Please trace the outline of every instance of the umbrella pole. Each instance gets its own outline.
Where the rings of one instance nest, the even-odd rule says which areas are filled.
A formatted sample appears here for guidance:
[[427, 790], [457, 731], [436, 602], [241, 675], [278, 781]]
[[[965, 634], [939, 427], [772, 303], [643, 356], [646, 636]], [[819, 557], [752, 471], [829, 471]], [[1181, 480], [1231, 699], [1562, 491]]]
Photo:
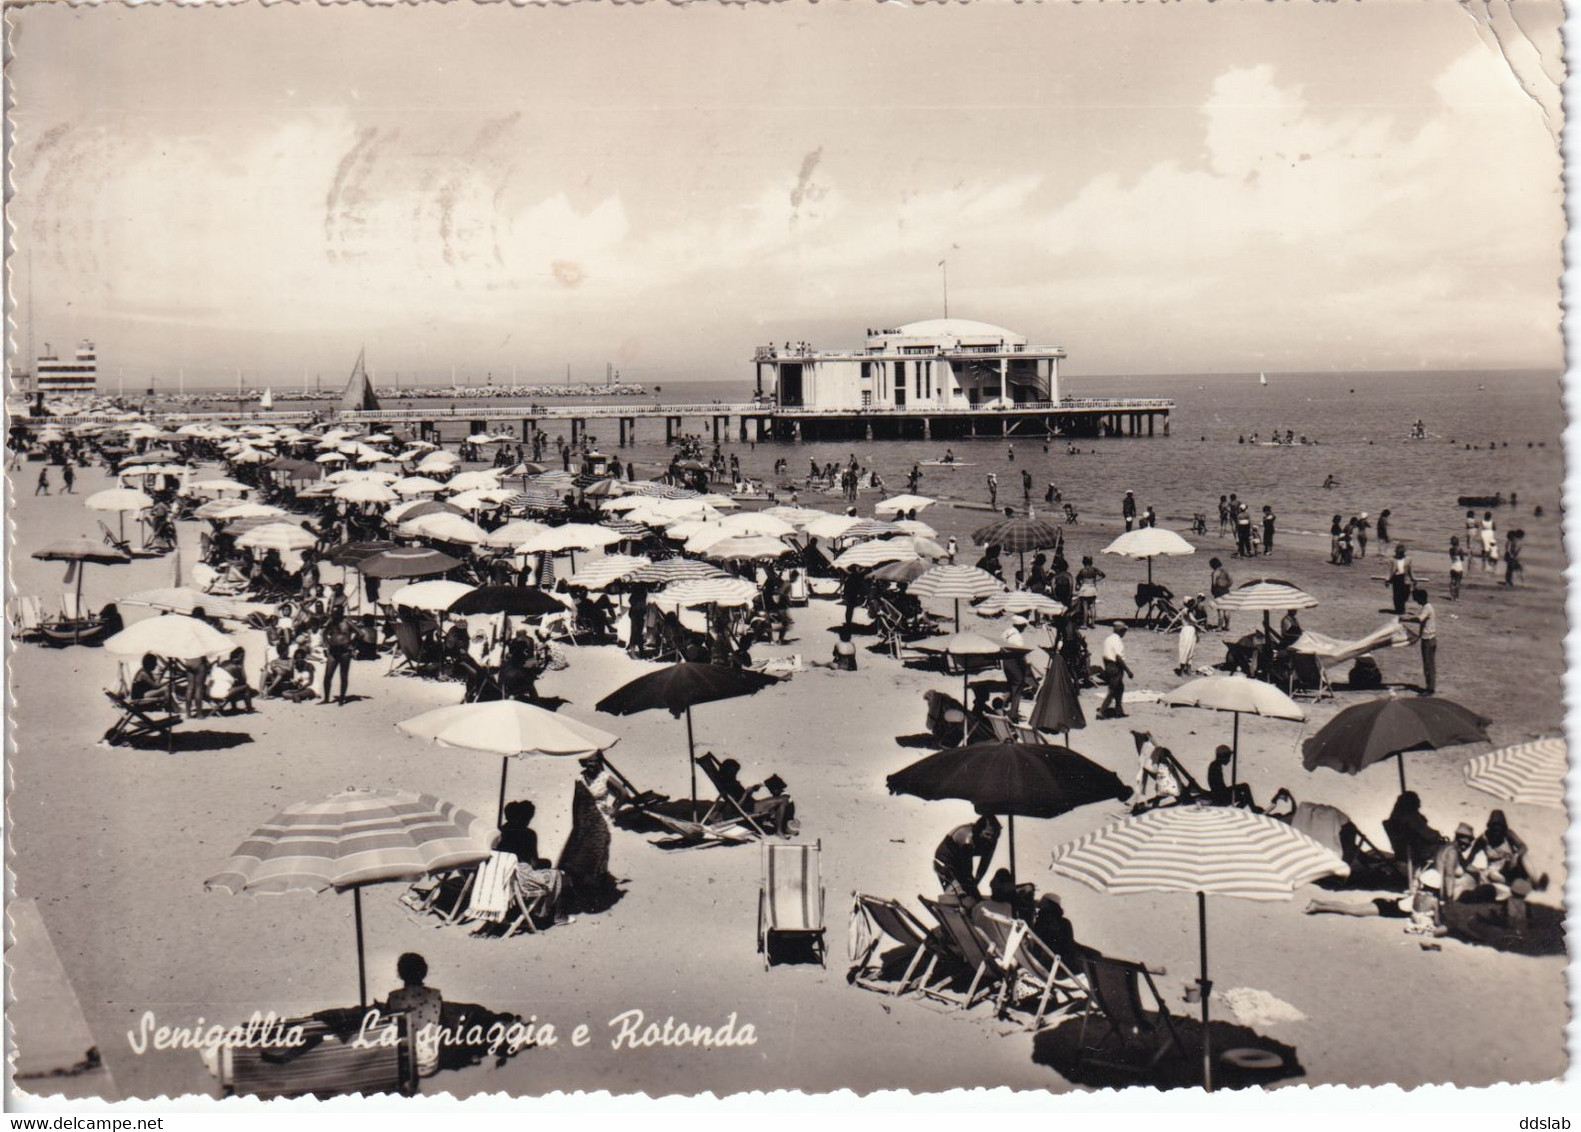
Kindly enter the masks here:
[[963, 695], [961, 703], [963, 718], [963, 730], [960, 745], [965, 747], [968, 743], [971, 726], [969, 703], [969, 673], [965, 666], [965, 660], [963, 656], [962, 660], [963, 672]]
[[1400, 791], [1402, 795], [1406, 792], [1406, 780], [1404, 771], [1403, 756], [1403, 752], [1396, 752], [1398, 775], [1399, 773]]
[[1203, 1077], [1205, 1091], [1212, 1092], [1212, 1058], [1209, 1026], [1211, 983], [1208, 978], [1208, 955], [1205, 893], [1197, 891], [1199, 929], [1200, 973], [1198, 983], [1201, 999], [1202, 1025]]
[[73, 645], [80, 644], [80, 634], [83, 617], [82, 608], [82, 581], [87, 563], [84, 561], [77, 563], [76, 578], [76, 588], [75, 615], [73, 619]]
[[1239, 718], [1240, 712], [1233, 712], [1234, 723], [1233, 728], [1232, 778], [1231, 783], [1232, 787], [1238, 783], [1238, 753], [1239, 731]]
[[1147, 563], [1148, 581], [1149, 586], [1151, 586], [1153, 582], [1153, 577], [1151, 555], [1145, 559]]
[[361, 885], [353, 887], [354, 899], [354, 916], [357, 941], [358, 974], [359, 988], [359, 1005], [366, 1008], [367, 1002], [362, 910], [360, 895]]
[[1015, 883], [1017, 873], [1016, 866], [1014, 813], [1008, 815], [1009, 835], [1009, 866], [1013, 884]]
[[695, 750], [692, 715], [690, 705], [686, 710], [687, 732], [690, 777], [691, 781], [691, 808], [690, 815], [695, 821], [697, 808], [697, 792], [696, 773]]
[[955, 630], [958, 634], [961, 630], [960, 609], [960, 598], [954, 599], [955, 625]]
[[500, 782], [500, 789], [496, 823], [497, 827], [503, 823], [503, 810], [506, 799], [506, 788], [510, 755], [502, 756], [502, 770]]

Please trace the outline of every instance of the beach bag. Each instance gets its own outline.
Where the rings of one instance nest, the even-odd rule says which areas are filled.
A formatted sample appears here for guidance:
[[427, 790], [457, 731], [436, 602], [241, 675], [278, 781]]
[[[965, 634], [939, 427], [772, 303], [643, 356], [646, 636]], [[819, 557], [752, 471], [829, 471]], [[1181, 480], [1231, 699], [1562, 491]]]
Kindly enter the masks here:
[[1363, 656], [1356, 659], [1349, 673], [1349, 686], [1353, 689], [1369, 690], [1382, 688], [1384, 684], [1381, 672], [1375, 660], [1369, 656]]

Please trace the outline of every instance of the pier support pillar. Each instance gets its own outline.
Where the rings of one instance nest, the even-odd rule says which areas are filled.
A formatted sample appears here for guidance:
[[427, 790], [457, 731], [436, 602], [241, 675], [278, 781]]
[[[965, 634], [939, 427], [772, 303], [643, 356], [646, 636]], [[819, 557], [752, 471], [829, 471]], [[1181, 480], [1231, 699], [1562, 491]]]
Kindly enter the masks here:
[[722, 439], [721, 433], [723, 428], [725, 438], [728, 438], [728, 432], [729, 416], [712, 415], [712, 437], [715, 445], [720, 444]]
[[756, 420], [757, 431], [756, 432], [756, 438], [759, 443], [764, 442], [767, 436], [773, 436], [772, 427], [773, 423], [772, 418], [766, 417], [758, 417]]
[[1003, 437], [1008, 435], [1009, 421], [1007, 417], [1001, 416], [1000, 421], [1000, 435]]
[[1147, 416], [1148, 436], [1152, 438], [1155, 434], [1155, 415], [1150, 412]]
[[666, 446], [672, 446], [675, 442], [677, 433], [681, 430], [682, 418], [678, 416], [667, 416], [665, 419], [665, 440]]
[[1167, 438], [1170, 434], [1170, 417], [1165, 413], [1163, 423], [1163, 435]]
[[931, 440], [931, 418], [926, 416], [922, 418], [922, 435], [924, 440]]

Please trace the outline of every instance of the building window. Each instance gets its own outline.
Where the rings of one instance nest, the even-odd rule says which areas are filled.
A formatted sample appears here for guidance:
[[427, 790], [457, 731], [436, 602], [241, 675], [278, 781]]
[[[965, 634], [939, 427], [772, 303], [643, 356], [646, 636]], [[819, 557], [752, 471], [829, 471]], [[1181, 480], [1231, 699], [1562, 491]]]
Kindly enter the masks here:
[[870, 407], [872, 402], [872, 394], [870, 390], [863, 390], [861, 393], [861, 405], [864, 409]]
[[872, 363], [865, 361], [861, 363], [861, 371], [860, 375], [863, 380], [867, 380], [871, 378], [871, 373]]
[[898, 408], [903, 406], [907, 403], [906, 374], [906, 363], [898, 360], [894, 365], [894, 403]]

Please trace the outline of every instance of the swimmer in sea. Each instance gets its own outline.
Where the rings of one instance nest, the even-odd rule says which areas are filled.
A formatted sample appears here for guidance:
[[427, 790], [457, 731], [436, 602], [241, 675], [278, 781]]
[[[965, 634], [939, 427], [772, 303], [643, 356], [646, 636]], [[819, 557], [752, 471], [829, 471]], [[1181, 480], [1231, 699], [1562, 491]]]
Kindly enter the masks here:
[[1325, 479], [1323, 486], [1326, 489], [1331, 489], [1336, 486], [1338, 482], [1332, 474], [1329, 474]]

